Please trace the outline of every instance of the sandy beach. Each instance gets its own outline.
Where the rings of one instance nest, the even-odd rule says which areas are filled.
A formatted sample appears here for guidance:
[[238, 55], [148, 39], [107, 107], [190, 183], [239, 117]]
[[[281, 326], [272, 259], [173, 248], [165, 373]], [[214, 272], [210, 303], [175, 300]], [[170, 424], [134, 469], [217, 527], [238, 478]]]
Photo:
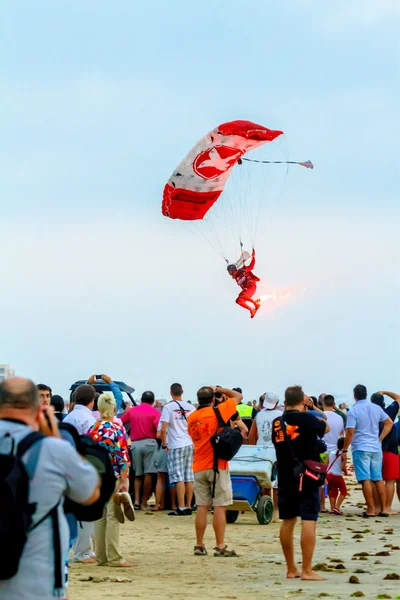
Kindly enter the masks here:
[[[360, 519], [362, 495], [358, 484], [349, 481], [350, 498], [344, 504], [345, 517], [322, 515], [318, 521], [316, 550], [313, 564], [321, 564], [328, 581], [318, 583], [286, 579], [284, 562], [279, 543], [279, 523], [262, 526], [258, 524], [255, 514], [242, 514], [235, 524], [228, 525], [226, 539], [229, 547], [235, 548], [240, 557], [236, 559], [219, 559], [213, 557], [213, 532], [210, 524], [205, 536], [209, 557], [193, 557], [194, 533], [194, 517], [169, 517], [166, 512], [156, 513], [139, 511], [135, 522], [126, 524], [122, 529], [122, 547], [125, 558], [138, 566], [127, 569], [100, 568], [95, 566], [72, 565], [70, 572], [70, 600], [100, 600], [110, 598], [183, 598], [195, 600], [205, 598], [232, 599], [240, 600], [256, 598], [312, 598], [327, 597], [340, 599], [359, 596], [369, 598], [400, 598], [400, 515], [389, 518]], [[118, 582], [83, 581], [89, 577], [127, 579], [132, 581]], [[350, 577], [356, 577], [360, 583], [349, 583]], [[384, 579], [391, 574], [397, 575], [399, 579]], [[296, 543], [298, 544], [299, 525], [296, 530]], [[397, 500], [392, 508], [400, 510]]]

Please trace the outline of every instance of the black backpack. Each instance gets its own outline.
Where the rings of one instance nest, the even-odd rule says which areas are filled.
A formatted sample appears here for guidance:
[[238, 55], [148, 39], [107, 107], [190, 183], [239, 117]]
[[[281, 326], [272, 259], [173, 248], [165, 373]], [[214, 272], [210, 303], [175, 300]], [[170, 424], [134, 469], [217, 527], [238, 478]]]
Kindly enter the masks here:
[[[18, 570], [20, 560], [32, 523], [32, 517], [36, 509], [36, 504], [29, 504], [29, 488], [30, 476], [34, 475], [28, 471], [35, 469], [36, 464], [32, 464], [30, 469], [26, 467], [22, 459], [23, 455], [34, 445], [45, 437], [39, 432], [31, 432], [16, 447], [15, 441], [9, 433], [4, 436], [10, 440], [11, 450], [9, 454], [2, 454], [0, 461], [0, 538], [2, 542], [0, 546], [0, 580], [6, 580], [15, 576]], [[37, 463], [38, 454], [32, 461], [36, 458]]]
[[66, 497], [64, 507], [65, 513], [72, 513], [78, 521], [92, 522], [100, 519], [103, 515], [103, 511], [105, 506], [110, 499], [115, 490], [116, 479], [108, 451], [102, 446], [88, 435], [79, 436], [72, 425], [62, 422], [59, 426], [62, 434], [63, 430], [69, 431], [72, 436], [76, 446], [78, 453], [94, 466], [98, 473], [101, 479], [100, 496], [98, 500], [90, 506], [79, 504]]
[[214, 406], [214, 410], [218, 423], [215, 434], [211, 437], [210, 441], [213, 448], [214, 458], [214, 463], [213, 467], [214, 471], [214, 479], [212, 492], [212, 496], [214, 498], [216, 481], [216, 475], [218, 472], [218, 459], [229, 461], [236, 455], [243, 443], [243, 438], [240, 432], [237, 428], [233, 428], [224, 421], [218, 408]]

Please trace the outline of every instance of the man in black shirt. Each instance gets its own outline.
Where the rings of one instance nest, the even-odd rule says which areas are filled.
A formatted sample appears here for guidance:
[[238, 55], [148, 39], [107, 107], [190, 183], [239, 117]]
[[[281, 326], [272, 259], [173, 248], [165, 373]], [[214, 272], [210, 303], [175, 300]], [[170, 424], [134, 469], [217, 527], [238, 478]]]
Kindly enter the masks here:
[[[312, 570], [312, 559], [316, 541], [316, 523], [320, 509], [319, 488], [310, 486], [305, 480], [300, 491], [300, 478], [294, 474], [295, 463], [293, 455], [300, 461], [308, 460], [319, 461], [318, 438], [322, 438], [330, 430], [327, 422], [305, 412], [305, 403], [309, 400], [299, 385], [285, 389], [285, 411], [282, 417], [276, 418], [273, 422], [273, 433], [272, 440], [276, 449], [278, 473], [278, 503], [279, 515], [282, 520], [280, 535], [280, 539], [287, 566], [287, 578], [293, 578], [300, 577], [304, 580], [318, 580], [325, 579]], [[293, 534], [297, 516], [301, 516], [302, 524], [301, 538], [302, 560], [302, 570], [300, 574], [297, 569], [294, 556]], [[286, 436], [290, 441], [290, 447], [286, 439], [282, 427], [282, 418], [286, 428]]]

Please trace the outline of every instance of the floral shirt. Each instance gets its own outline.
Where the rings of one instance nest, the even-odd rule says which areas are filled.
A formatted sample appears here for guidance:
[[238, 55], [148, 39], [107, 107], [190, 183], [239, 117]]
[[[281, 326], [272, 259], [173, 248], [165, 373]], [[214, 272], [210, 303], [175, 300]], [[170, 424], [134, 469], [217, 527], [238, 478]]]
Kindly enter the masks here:
[[127, 439], [125, 429], [118, 424], [105, 421], [98, 421], [89, 429], [88, 433], [93, 439], [108, 450], [115, 474], [118, 479], [120, 476], [129, 477], [130, 461], [128, 450]]

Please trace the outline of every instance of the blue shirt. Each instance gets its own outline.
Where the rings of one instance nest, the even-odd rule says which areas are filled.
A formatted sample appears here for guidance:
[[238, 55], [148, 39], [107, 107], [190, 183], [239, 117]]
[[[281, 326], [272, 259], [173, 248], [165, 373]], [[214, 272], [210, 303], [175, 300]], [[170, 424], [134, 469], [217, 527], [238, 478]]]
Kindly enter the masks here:
[[385, 421], [388, 417], [381, 407], [374, 404], [367, 400], [360, 400], [349, 410], [348, 415], [346, 429], [354, 428], [354, 437], [351, 445], [352, 451], [381, 452], [382, 448], [379, 439], [379, 423]]

